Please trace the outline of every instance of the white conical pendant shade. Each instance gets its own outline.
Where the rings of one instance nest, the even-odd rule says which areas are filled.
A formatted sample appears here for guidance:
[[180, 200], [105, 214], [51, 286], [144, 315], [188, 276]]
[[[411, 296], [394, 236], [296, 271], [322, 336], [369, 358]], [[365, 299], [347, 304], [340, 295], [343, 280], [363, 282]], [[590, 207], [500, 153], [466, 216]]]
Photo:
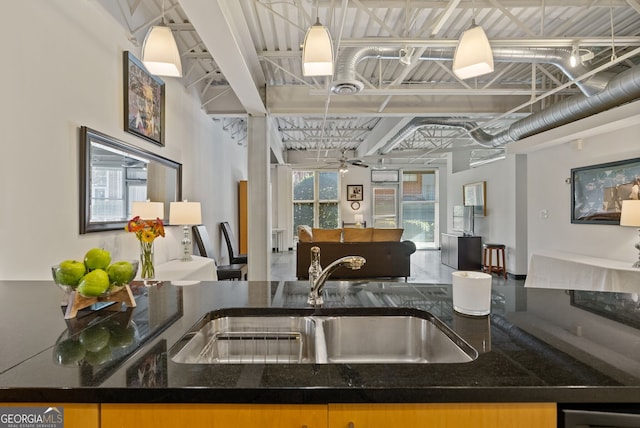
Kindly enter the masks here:
[[465, 79], [482, 75], [493, 72], [494, 66], [492, 51], [489, 41], [482, 27], [478, 26], [474, 26], [464, 32], [461, 37], [455, 52], [452, 70], [460, 79]]
[[333, 76], [333, 47], [331, 37], [328, 29], [321, 24], [318, 19], [315, 24], [308, 29], [303, 44], [302, 60], [303, 76]]
[[164, 25], [158, 25], [150, 28], [145, 38], [142, 49], [142, 61], [148, 71], [152, 74], [160, 76], [181, 77], [182, 71], [181, 60], [175, 39], [170, 28]]

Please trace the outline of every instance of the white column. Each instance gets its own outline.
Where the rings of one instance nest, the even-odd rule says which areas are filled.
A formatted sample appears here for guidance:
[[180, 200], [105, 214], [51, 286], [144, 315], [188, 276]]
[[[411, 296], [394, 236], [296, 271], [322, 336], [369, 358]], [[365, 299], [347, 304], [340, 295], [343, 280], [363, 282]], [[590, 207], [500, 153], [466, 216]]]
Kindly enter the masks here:
[[270, 160], [270, 148], [267, 116], [255, 116], [249, 115], [247, 123], [248, 159], [248, 279], [252, 281], [263, 281], [270, 280], [271, 248], [270, 250], [271, 234]]

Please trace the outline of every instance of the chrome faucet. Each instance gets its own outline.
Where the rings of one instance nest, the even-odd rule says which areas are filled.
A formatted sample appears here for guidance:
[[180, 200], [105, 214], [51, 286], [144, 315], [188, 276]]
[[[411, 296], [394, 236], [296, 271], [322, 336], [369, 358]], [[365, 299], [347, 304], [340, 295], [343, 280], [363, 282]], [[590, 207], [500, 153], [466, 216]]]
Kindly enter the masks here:
[[[313, 305], [323, 305], [323, 300], [322, 293], [325, 283], [331, 274], [339, 267], [347, 267], [353, 270], [360, 269], [366, 262], [365, 258], [358, 256], [346, 256], [336, 260], [330, 264], [318, 274], [316, 268], [319, 270], [319, 261], [320, 249], [314, 246], [311, 250], [312, 258], [310, 269], [310, 275], [309, 279], [311, 288], [307, 303]], [[311, 276], [312, 270], [315, 274], [313, 280]], [[318, 264], [314, 265], [315, 261]]]

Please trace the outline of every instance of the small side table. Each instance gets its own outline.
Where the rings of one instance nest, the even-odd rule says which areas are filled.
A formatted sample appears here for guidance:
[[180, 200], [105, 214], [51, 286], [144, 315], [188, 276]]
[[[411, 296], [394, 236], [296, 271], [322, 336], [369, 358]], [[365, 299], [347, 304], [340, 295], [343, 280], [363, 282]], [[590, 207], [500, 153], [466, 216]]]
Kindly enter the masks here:
[[272, 230], [272, 251], [275, 252], [280, 252], [281, 250], [282, 239], [285, 229], [281, 228], [275, 228], [273, 229]]

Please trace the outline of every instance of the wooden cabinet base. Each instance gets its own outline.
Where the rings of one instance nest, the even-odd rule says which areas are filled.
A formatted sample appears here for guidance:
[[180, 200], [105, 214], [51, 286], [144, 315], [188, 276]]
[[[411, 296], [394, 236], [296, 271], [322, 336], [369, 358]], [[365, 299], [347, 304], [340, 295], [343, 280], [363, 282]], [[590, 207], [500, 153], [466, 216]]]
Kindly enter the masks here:
[[448, 404], [329, 404], [329, 428], [386, 428], [390, 427], [407, 428], [426, 428], [430, 427], [445, 428], [460, 428], [464, 427], [489, 428], [556, 428], [556, 403], [455, 403]]
[[102, 404], [101, 409], [101, 428], [173, 428], [177, 427], [202, 428], [252, 428], [259, 427], [298, 428], [304, 426], [311, 428], [424, 428], [432, 427], [447, 428], [473, 427], [478, 428], [556, 428], [556, 403], [455, 403], [451, 404], [339, 404], [319, 405], [234, 405], [206, 404]]
[[326, 405], [259, 405], [185, 404], [102, 404], [101, 409], [101, 428], [174, 428], [178, 427], [201, 428], [254, 428], [258, 427], [297, 428], [304, 426], [308, 428], [326, 428], [327, 421], [326, 410]]

